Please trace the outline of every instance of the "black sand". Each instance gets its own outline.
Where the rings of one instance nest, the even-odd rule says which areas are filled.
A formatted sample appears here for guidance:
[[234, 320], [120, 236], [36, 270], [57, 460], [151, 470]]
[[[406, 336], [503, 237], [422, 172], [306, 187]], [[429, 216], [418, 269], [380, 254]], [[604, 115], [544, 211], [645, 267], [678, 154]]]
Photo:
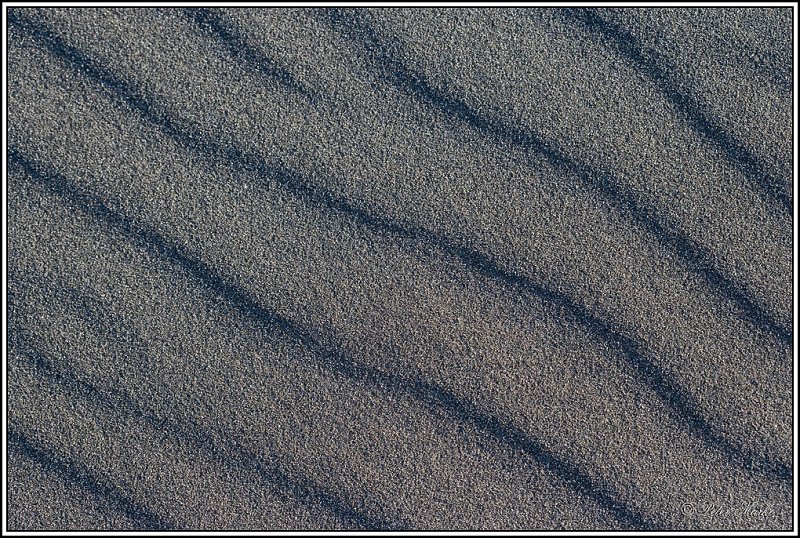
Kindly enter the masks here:
[[791, 9], [452, 9], [330, 10], [10, 9], [8, 26], [8, 263], [9, 529], [641, 529], [790, 530], [792, 523], [792, 241], [793, 237]]

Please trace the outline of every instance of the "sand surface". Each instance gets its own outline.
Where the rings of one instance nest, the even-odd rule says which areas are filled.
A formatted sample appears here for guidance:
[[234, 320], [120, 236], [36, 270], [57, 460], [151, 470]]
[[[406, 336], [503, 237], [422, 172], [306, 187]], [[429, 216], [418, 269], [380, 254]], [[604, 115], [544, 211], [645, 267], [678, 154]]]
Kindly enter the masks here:
[[792, 9], [10, 9], [8, 13], [8, 529], [82, 529], [506, 529], [792, 529], [792, 244], [793, 238]]

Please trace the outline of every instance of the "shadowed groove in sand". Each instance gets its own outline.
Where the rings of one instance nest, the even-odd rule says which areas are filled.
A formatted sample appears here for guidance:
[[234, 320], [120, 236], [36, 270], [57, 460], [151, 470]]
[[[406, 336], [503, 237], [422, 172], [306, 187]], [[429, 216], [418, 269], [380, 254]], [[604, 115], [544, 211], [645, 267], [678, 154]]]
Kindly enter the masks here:
[[[10, 347], [30, 364], [42, 378], [68, 391], [73, 395], [102, 408], [143, 421], [158, 431], [163, 431], [178, 439], [189, 442], [195, 449], [205, 453], [222, 465], [232, 470], [241, 469], [252, 469], [260, 479], [300, 502], [312, 507], [319, 507], [329, 512], [342, 522], [361, 529], [404, 530], [404, 526], [397, 523], [374, 518], [357, 510], [333, 494], [306, 478], [294, 479], [277, 465], [264, 463], [261, 458], [236, 441], [220, 440], [200, 425], [188, 417], [181, 417], [180, 421], [168, 418], [161, 418], [142, 408], [126, 391], [113, 389], [102, 389], [82, 379], [72, 371], [58, 366], [57, 362], [28, 344], [18, 329], [9, 335]], [[170, 527], [157, 526], [153, 528], [165, 529]]]
[[[242, 444], [213, 434], [190, 417], [160, 418], [142, 407], [123, 389], [99, 388], [83, 380], [71, 370], [60, 368], [56, 362], [27, 343], [23, 334], [24, 328], [15, 326], [9, 333], [9, 340], [14, 351], [27, 358], [29, 363], [46, 379], [63, 387], [78, 396], [94, 404], [144, 421], [157, 430], [168, 432], [172, 436], [191, 443], [198, 451], [204, 452], [223, 465], [233, 470], [237, 468], [254, 470], [261, 479], [308, 506], [318, 506], [331, 513], [345, 524], [364, 529], [405, 530], [404, 524], [376, 518], [360, 512], [332, 493], [305, 477], [292, 477], [276, 463], [265, 464], [262, 458], [246, 449]], [[133, 329], [124, 325], [107, 305], [103, 305], [100, 300], [67, 286], [56, 284], [58, 298], [73, 312], [87, 321], [95, 330], [102, 329], [105, 337], [134, 343], [139, 364], [147, 364], [151, 354], [146, 350], [147, 345]], [[52, 291], [54, 283], [42, 281], [40, 276], [27, 274], [25, 279], [32, 286], [45, 286]], [[9, 277], [10, 286], [8, 304], [14, 305], [14, 284], [20, 281], [12, 271]], [[14, 321], [11, 315], [10, 326]]]
[[[732, 463], [752, 472], [761, 473], [775, 480], [791, 481], [792, 467], [781, 462], [764, 461], [717, 434], [682, 388], [645, 353], [637, 342], [614, 329], [611, 324], [596, 317], [585, 307], [561, 293], [545, 288], [528, 278], [503, 270], [491, 257], [429, 230], [397, 222], [359, 207], [321, 187], [313, 185], [278, 162], [266, 162], [261, 156], [245, 153], [235, 147], [222, 145], [194, 131], [180, 127], [175, 120], [105, 68], [53, 34], [44, 25], [21, 20], [9, 9], [9, 22], [22, 28], [35, 37], [53, 54], [67, 65], [105, 88], [141, 117], [184, 148], [198, 153], [209, 160], [227, 162], [233, 169], [273, 179], [290, 193], [304, 200], [313, 207], [341, 213], [358, 223], [372, 230], [434, 245], [446, 253], [459, 259], [470, 269], [519, 290], [536, 296], [557, 306], [619, 352], [636, 371], [641, 379], [674, 413], [677, 419], [709, 446], [719, 451]], [[435, 93], [434, 97], [445, 100], [445, 108], [452, 106], [466, 114], [465, 120], [492, 129], [490, 122], [459, 102]], [[655, 226], [655, 221], [647, 216], [644, 210], [635, 205], [633, 217]], [[568, 167], [578, 166], [552, 150], [548, 150], [554, 159]], [[717, 272], [710, 271], [706, 279], [723, 278]], [[246, 310], [253, 301], [243, 301], [240, 305]], [[612, 185], [605, 185], [605, 189], [614, 189], [612, 195], [619, 190]], [[436, 92], [426, 83], [427, 92]], [[666, 235], [667, 229], [658, 228]]]
[[665, 98], [688, 120], [688, 124], [714, 147], [721, 151], [729, 162], [739, 169], [768, 199], [779, 204], [791, 220], [793, 213], [792, 193], [785, 193], [778, 180], [767, 173], [765, 165], [739, 140], [733, 135], [727, 132], [712, 118], [703, 111], [701, 105], [692, 97], [678, 90], [674, 74], [675, 70], [665, 58], [657, 56], [655, 52], [645, 52], [631, 33], [624, 28], [604, 19], [595, 9], [572, 8], [559, 10], [567, 20], [577, 24], [589, 32], [602, 36], [606, 44], [624, 58], [657, 87]]
[[535, 134], [499, 119], [483, 115], [460, 98], [437, 88], [421, 73], [414, 72], [399, 59], [394, 51], [401, 46], [394, 40], [387, 46], [370, 25], [359, 16], [350, 16], [341, 10], [321, 9], [314, 11], [333, 28], [362, 48], [381, 79], [415, 99], [430, 106], [446, 117], [463, 124], [497, 142], [510, 144], [524, 150], [537, 153], [558, 169], [577, 178], [585, 185], [609, 201], [618, 212], [645, 231], [668, 250], [676, 254], [690, 271], [702, 278], [713, 292], [736, 305], [741, 317], [759, 329], [773, 335], [789, 349], [793, 344], [791, 330], [784, 327], [751, 297], [747, 290], [717, 269], [708, 250], [681, 231], [676, 223], [669, 222], [666, 217], [657, 215], [652, 209], [640, 204], [635, 193], [624, 187], [612, 174], [600, 171], [587, 164], [575, 161], [559, 148]]
[[183, 246], [160, 235], [145, 224], [112, 210], [96, 195], [83, 191], [62, 176], [44, 171], [12, 147], [9, 151], [9, 166], [18, 168], [40, 185], [62, 198], [65, 202], [97, 220], [99, 225], [111, 229], [155, 256], [176, 266], [202, 284], [210, 294], [223, 298], [241, 314], [266, 330], [279, 331], [292, 340], [301, 344], [314, 355], [318, 363], [331, 371], [350, 379], [374, 385], [415, 399], [434, 409], [443, 411], [460, 422], [471, 425], [477, 430], [494, 438], [497, 442], [523, 453], [574, 490], [606, 510], [625, 527], [636, 529], [648, 529], [654, 526], [598, 480], [589, 476], [572, 463], [552, 453], [513, 424], [485, 412], [472, 402], [459, 397], [445, 388], [418, 378], [408, 378], [361, 364], [316, 340], [307, 330], [261, 306], [252, 294], [219, 274], [204, 262], [185, 250]]
[[124, 492], [106, 484], [99, 478], [81, 468], [73, 462], [51, 452], [40, 446], [28, 436], [18, 430], [11, 423], [7, 431], [8, 449], [12, 451], [16, 451], [40, 465], [47, 471], [61, 476], [69, 482], [84, 489], [100, 500], [122, 513], [137, 524], [139, 529], [148, 530], [167, 530], [176, 529], [175, 525], [169, 522], [164, 518], [152, 512]]
[[312, 103], [318, 102], [317, 96], [294, 77], [288, 69], [281, 65], [274, 59], [267, 56], [262, 52], [249, 45], [247, 39], [232, 25], [227, 23], [220, 15], [218, 9], [194, 8], [185, 8], [180, 11], [186, 17], [206, 34], [213, 38], [224, 47], [231, 57], [240, 62], [246, 67], [253, 68], [267, 78], [276, 82], [289, 90], [302, 96]]

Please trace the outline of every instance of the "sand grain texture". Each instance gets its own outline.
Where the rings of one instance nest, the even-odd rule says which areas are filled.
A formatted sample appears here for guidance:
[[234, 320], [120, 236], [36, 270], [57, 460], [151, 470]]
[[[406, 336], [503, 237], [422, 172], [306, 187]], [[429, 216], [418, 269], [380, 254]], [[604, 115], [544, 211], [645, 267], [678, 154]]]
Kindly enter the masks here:
[[286, 529], [634, 529], [789, 530], [792, 523], [792, 246], [793, 236], [791, 9], [10, 9], [8, 13], [8, 229], [9, 529]]

